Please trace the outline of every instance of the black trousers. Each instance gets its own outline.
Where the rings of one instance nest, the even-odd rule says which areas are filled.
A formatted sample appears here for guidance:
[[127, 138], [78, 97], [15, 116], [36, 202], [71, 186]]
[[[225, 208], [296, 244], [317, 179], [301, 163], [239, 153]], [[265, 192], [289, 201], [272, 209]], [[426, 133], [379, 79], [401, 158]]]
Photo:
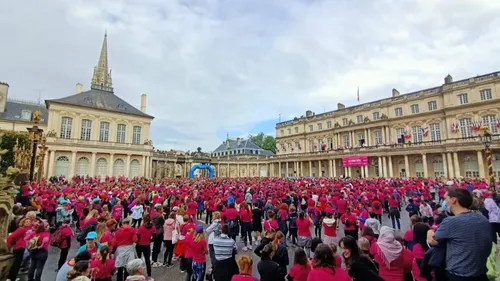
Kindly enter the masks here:
[[47, 260], [48, 256], [48, 251], [44, 249], [37, 249], [30, 252], [31, 259], [31, 262], [28, 273], [28, 281], [41, 281], [41, 277], [43, 272], [44, 266]]
[[19, 248], [21, 249], [17, 249], [13, 250], [14, 258], [14, 262], [11, 268], [10, 269], [7, 279], [14, 280], [16, 280], [18, 274], [20, 270], [23, 260], [23, 258], [25, 250], [24, 248]]
[[136, 250], [138, 258], [141, 259], [143, 254], [144, 254], [144, 259], [146, 264], [146, 268], [148, 276], [149, 277], [151, 277], [151, 262], [150, 258], [151, 254], [151, 246], [149, 245], [138, 245], [137, 243], [136, 248]]
[[214, 212], [207, 210], [206, 213], [205, 223], [207, 224], [211, 224], [212, 222], [212, 213]]
[[296, 244], [296, 242], [298, 238], [297, 234], [298, 230], [297, 228], [290, 228], [289, 231], [292, 241], [292, 244]]
[[159, 234], [157, 234], [154, 236], [153, 245], [152, 256], [152, 260], [153, 262], [157, 262], [158, 255], [159, 255], [161, 251], [161, 247], [163, 240], [163, 233]]
[[125, 281], [127, 279], [128, 275], [128, 274], [125, 267], [119, 267], [117, 271], [117, 276], [116, 280], [119, 281]]
[[172, 263], [173, 254], [174, 250], [174, 244], [172, 244], [172, 240], [164, 240], [165, 247], [166, 249], [164, 255], [164, 264], [171, 265]]
[[58, 268], [59, 270], [66, 261], [68, 256], [69, 250], [69, 248], [64, 248], [66, 249], [60, 249], [60, 255], [58, 263]]
[[497, 244], [498, 241], [497, 234], [500, 235], [500, 223], [490, 223], [491, 227], [492, 234], [492, 238], [494, 243]]

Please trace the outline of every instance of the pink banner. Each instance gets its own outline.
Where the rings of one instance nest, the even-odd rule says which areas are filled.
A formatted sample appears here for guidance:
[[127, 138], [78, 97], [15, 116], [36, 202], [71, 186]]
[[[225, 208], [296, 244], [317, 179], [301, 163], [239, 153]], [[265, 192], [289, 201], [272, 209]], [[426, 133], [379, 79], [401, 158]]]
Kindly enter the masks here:
[[344, 168], [345, 167], [356, 166], [367, 166], [368, 164], [368, 156], [354, 156], [350, 157], [345, 157], [342, 159]]

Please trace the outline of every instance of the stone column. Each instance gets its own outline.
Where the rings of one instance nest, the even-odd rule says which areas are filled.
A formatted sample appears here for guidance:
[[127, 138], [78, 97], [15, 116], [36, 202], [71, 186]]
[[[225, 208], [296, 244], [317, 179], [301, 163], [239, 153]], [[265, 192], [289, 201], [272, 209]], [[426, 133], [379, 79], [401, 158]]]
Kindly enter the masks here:
[[249, 170], [250, 166], [248, 162], [247, 164], [247, 168], [246, 171], [247, 169], [246, 176], [248, 177], [252, 176], [250, 174], [250, 168]]
[[365, 175], [364, 166], [359, 166], [360, 176], [360, 178], [365, 178]]
[[47, 179], [48, 177], [47, 178], [48, 167], [49, 159], [48, 155], [45, 155], [44, 159], [43, 174], [43, 178]]
[[125, 168], [125, 176], [128, 178], [130, 175], [130, 168], [131, 154], [127, 154], [126, 162], [125, 165], [126, 165]]
[[322, 161], [320, 160], [318, 160], [318, 177], [322, 177]]
[[328, 160], [329, 167], [328, 171], [329, 169], [329, 177], [333, 177], [333, 169], [332, 171], [333, 167], [333, 160], [329, 159], [331, 160]]
[[313, 175], [312, 166], [312, 162], [313, 161], [309, 160], [309, 173], [310, 175], [308, 176], [312, 177]]
[[452, 155], [451, 153], [447, 153], [448, 165], [449, 177], [450, 179], [455, 178], [455, 171], [454, 171]]
[[445, 177], [448, 178], [448, 171], [447, 158], [445, 153], [442, 153], [442, 159], [444, 174]]
[[455, 175], [458, 179], [461, 175], [460, 170], [459, 160], [458, 159], [458, 154], [457, 152], [453, 152], [454, 164]]
[[285, 169], [285, 178], [288, 177], [289, 177], [289, 162], [287, 162], [289, 161], [285, 162], [285, 166], [286, 164]]
[[383, 177], [383, 172], [382, 161], [382, 157], [379, 156], [378, 159], [378, 167], [379, 177]]
[[113, 170], [114, 158], [114, 153], [111, 153], [109, 159], [107, 175], [110, 176], [114, 175], [113, 174]]
[[371, 136], [371, 130], [369, 127], [367, 130], [367, 135], [365, 136], [367, 144], [367, 146], [371, 146], [372, 145]]
[[96, 152], [92, 152], [91, 161], [90, 159], [89, 175], [90, 177], [94, 177], [95, 176], [96, 164], [96, 154], [97, 154]]
[[386, 178], [388, 177], [387, 168], [387, 164], [386, 157], [382, 157], [383, 173], [383, 177]]
[[369, 173], [369, 166], [367, 165], [365, 166], [363, 166], [365, 175], [366, 178], [370, 178]]
[[142, 157], [141, 168], [141, 176], [145, 177], [145, 172], [146, 160], [146, 156], [143, 155]]
[[390, 143], [391, 141], [390, 129], [389, 126], [386, 126], [385, 128], [386, 132], [386, 135], [387, 143]]
[[76, 156], [76, 151], [72, 151], [70, 166], [70, 170], [69, 172], [68, 179], [70, 179], [75, 175], [76, 161], [77, 163]]
[[486, 178], [485, 168], [484, 164], [483, 155], [481, 150], [478, 150], [477, 153], [477, 157], [479, 168], [479, 174], [480, 178]]
[[336, 168], [336, 159], [334, 159], [332, 160], [333, 168], [333, 177], [337, 177]]
[[304, 176], [303, 169], [303, 165], [304, 167], [303, 161], [298, 162], [300, 163], [300, 173], [301, 171], [300, 176], [303, 177]]
[[410, 171], [409, 162], [408, 155], [405, 155], [404, 157], [405, 165], [406, 177], [409, 178], [410, 176]]
[[351, 179], [353, 177], [352, 172], [352, 167], [348, 167], [348, 175]]
[[394, 177], [393, 168], [392, 157], [390, 156], [388, 156], [388, 161], [389, 177], [392, 177], [390, 178]]
[[422, 154], [422, 158], [424, 173], [424, 178], [427, 178], [428, 176], [428, 168], [426, 154], [424, 153]]
[[49, 156], [48, 171], [47, 178], [49, 178], [54, 175], [55, 157], [55, 152], [54, 150], [50, 150], [49, 152]]

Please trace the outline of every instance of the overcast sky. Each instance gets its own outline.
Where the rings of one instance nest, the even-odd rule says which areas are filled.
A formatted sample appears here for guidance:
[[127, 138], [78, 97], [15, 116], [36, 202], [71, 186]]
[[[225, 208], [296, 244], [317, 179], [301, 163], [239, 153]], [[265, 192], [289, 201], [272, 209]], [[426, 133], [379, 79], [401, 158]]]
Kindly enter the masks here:
[[139, 108], [141, 92], [148, 95], [147, 112], [154, 116], [151, 136], [155, 147], [192, 150], [199, 146], [206, 151], [214, 150], [226, 136], [237, 137], [260, 132], [273, 133], [280, 114], [283, 121], [301, 115], [309, 108], [317, 113], [335, 109], [338, 101], [348, 106], [357, 104], [356, 91], [359, 86], [361, 103], [389, 96], [394, 86], [402, 93], [440, 85], [449, 72], [456, 80], [500, 70], [500, 1], [496, 0], [275, 0], [68, 0], [3, 1], [0, 11], [0, 80], [10, 83], [9, 97], [37, 100], [40, 91], [43, 100], [73, 95], [76, 82], [81, 82], [88, 90], [93, 68], [97, 63], [105, 28], [108, 33], [109, 64], [112, 69], [115, 93], [133, 105]]

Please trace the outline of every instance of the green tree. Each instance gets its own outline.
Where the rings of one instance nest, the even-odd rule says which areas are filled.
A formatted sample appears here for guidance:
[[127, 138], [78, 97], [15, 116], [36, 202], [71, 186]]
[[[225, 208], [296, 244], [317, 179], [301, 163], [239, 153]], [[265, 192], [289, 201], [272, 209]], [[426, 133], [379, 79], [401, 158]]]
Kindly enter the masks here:
[[274, 137], [270, 135], [265, 135], [264, 133], [260, 133], [256, 135], [250, 135], [249, 138], [251, 141], [261, 148], [265, 150], [269, 150], [270, 151], [275, 152], [276, 148], [276, 141]]

